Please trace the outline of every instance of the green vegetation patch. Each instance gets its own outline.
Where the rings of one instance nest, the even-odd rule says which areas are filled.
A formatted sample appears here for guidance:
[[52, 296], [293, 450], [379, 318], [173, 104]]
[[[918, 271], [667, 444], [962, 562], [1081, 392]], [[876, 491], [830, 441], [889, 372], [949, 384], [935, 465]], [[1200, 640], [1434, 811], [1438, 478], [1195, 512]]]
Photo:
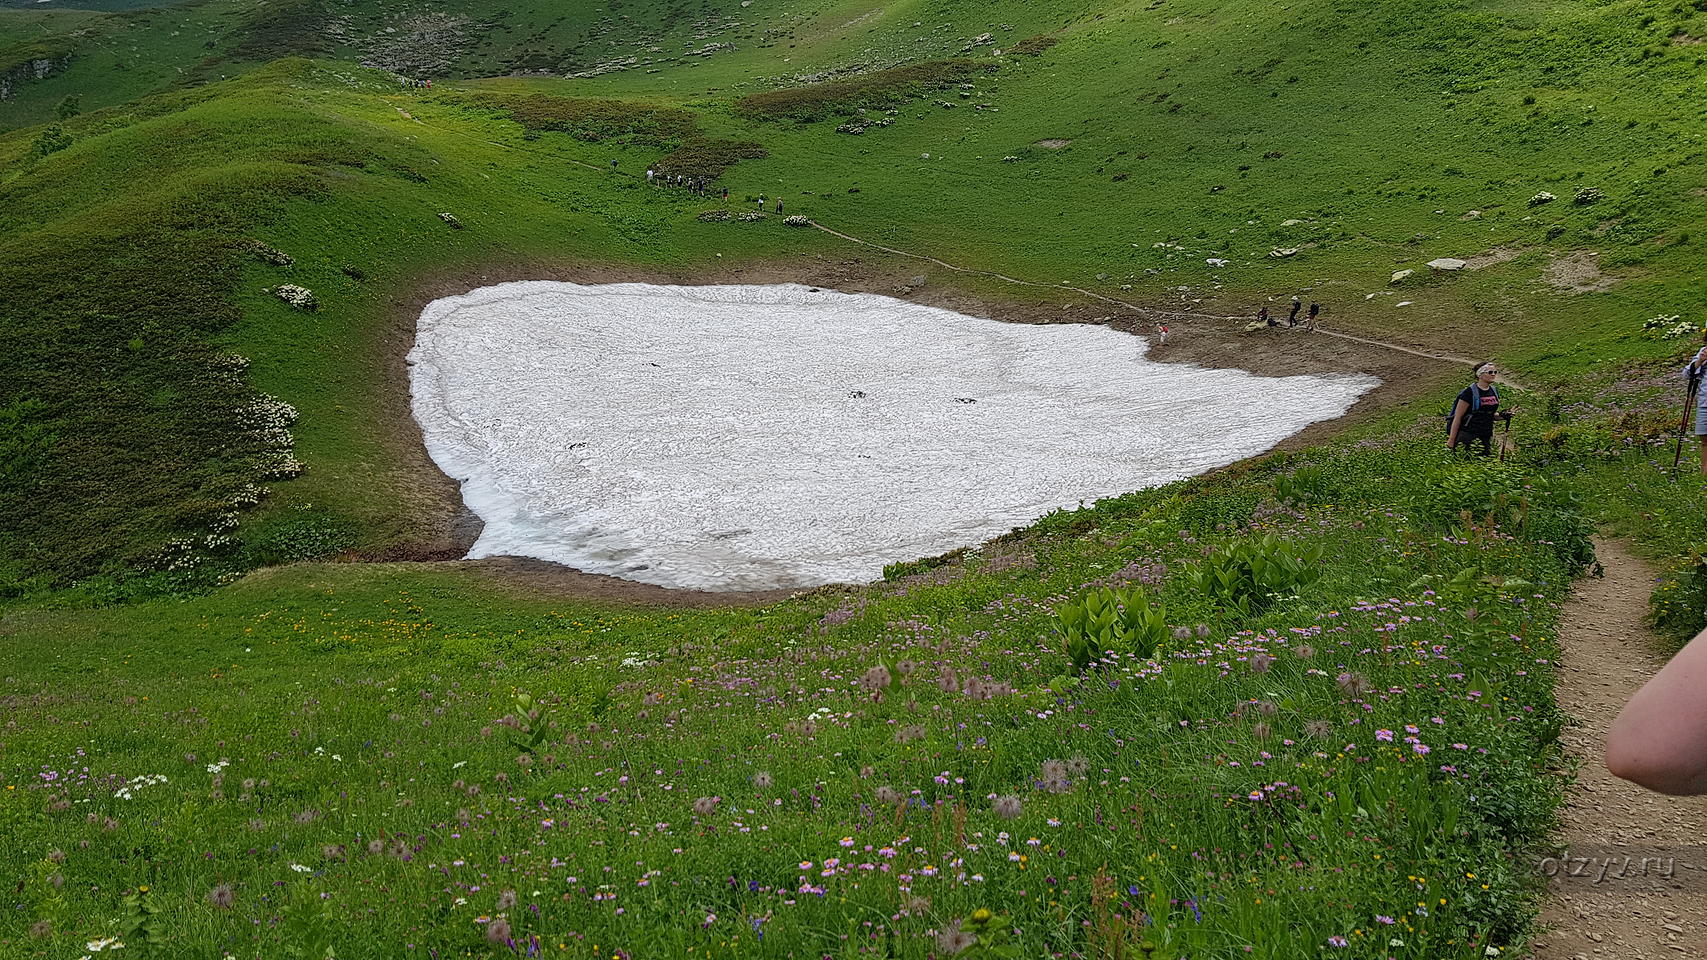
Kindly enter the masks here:
[[585, 143], [618, 140], [656, 145], [681, 143], [698, 135], [698, 127], [693, 113], [681, 108], [601, 98], [574, 98], [540, 94], [516, 96], [486, 93], [471, 98], [470, 104], [500, 111], [531, 131], [559, 131]]
[[736, 112], [751, 119], [814, 121], [837, 115], [850, 115], [860, 110], [896, 106], [975, 75], [995, 71], [996, 65], [957, 58], [912, 64], [849, 78], [748, 95], [736, 102]]
[[[0, 936], [73, 957], [86, 942], [118, 934], [129, 954], [395, 957], [556, 954], [559, 942], [608, 956], [824, 956], [849, 936], [889, 957], [1296, 957], [1401, 955], [1460, 960], [1521, 953], [1541, 878], [1520, 851], [1545, 839], [1558, 803], [1553, 627], [1578, 559], [1559, 531], [1579, 520], [1569, 499], [1539, 491], [1526, 514], [1433, 518], [1412, 513], [1471, 472], [1427, 428], [1368, 451], [1344, 443], [1055, 515], [1037, 527], [904, 580], [805, 596], [761, 610], [656, 611], [484, 594], [462, 573], [379, 566], [301, 566], [265, 572], [205, 598], [91, 613], [64, 610], [12, 621], [22, 656], [6, 664], [7, 748], [0, 771], [0, 874], [13, 878]], [[1206, 563], [1255, 552], [1296, 562], [1295, 576], [1264, 580], [1262, 612], [1204, 587]], [[130, 895], [145, 898], [157, 932], [132, 932]], [[329, 535], [310, 517], [279, 541]]]
[[1014, 55], [1031, 56], [1038, 56], [1060, 42], [1058, 37], [1050, 35], [1038, 35], [1021, 40], [1012, 47], [1009, 52]]
[[658, 161], [657, 169], [666, 174], [682, 174], [692, 177], [716, 178], [728, 168], [743, 159], [759, 159], [768, 156], [768, 151], [758, 142], [715, 139], [695, 136]]

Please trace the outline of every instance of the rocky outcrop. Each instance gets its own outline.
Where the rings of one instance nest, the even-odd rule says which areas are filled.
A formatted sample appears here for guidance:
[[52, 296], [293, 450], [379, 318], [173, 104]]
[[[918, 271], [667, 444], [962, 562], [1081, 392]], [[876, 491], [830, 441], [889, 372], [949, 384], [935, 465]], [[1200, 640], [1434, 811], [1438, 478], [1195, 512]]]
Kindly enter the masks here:
[[0, 101], [12, 100], [18, 87], [24, 84], [41, 80], [64, 70], [71, 60], [69, 54], [55, 57], [43, 57], [26, 60], [0, 71]]

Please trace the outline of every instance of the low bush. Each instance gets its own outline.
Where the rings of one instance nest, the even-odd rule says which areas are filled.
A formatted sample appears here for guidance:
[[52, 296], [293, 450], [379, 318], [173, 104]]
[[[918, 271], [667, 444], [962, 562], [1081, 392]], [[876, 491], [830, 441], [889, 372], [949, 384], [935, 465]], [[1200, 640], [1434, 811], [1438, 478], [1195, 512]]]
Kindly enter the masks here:
[[1056, 634], [1066, 655], [1076, 670], [1085, 671], [1111, 653], [1148, 658], [1155, 656], [1171, 633], [1164, 609], [1139, 589], [1118, 590], [1102, 588], [1085, 593], [1078, 599], [1065, 602], [1056, 608]]
[[517, 95], [483, 94], [468, 100], [471, 106], [500, 111], [529, 130], [563, 132], [577, 140], [588, 142], [619, 140], [663, 146], [679, 144], [697, 136], [698, 128], [693, 115], [684, 109], [603, 98], [571, 98], [542, 94]]
[[736, 113], [753, 119], [810, 122], [838, 115], [849, 115], [861, 110], [894, 106], [962, 81], [969, 77], [994, 70], [994, 65], [965, 59], [951, 59], [918, 63], [843, 79], [748, 95], [736, 102]]
[[743, 159], [760, 159], [769, 155], [761, 144], [750, 141], [733, 141], [694, 136], [658, 161], [657, 170], [666, 175], [681, 174], [690, 177], [717, 178], [728, 168]]
[[1187, 577], [1196, 590], [1211, 598], [1224, 610], [1242, 617], [1259, 614], [1275, 603], [1296, 596], [1299, 589], [1320, 579], [1319, 565], [1325, 550], [1320, 543], [1302, 549], [1271, 534], [1259, 538], [1235, 541], [1212, 550]]

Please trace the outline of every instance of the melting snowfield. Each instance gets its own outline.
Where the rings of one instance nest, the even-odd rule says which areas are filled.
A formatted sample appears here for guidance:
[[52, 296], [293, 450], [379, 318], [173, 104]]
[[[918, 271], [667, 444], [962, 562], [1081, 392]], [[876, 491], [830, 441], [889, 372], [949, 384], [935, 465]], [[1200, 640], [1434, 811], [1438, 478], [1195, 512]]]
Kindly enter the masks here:
[[785, 285], [679, 286], [518, 281], [438, 300], [424, 310], [410, 359], [414, 410], [431, 455], [486, 525], [469, 556], [523, 555], [653, 584], [717, 591], [874, 580], [885, 564], [973, 545], [1064, 507], [1192, 475], [1260, 452], [1311, 423], [1340, 416], [1378, 380], [1360, 375], [1275, 377], [1147, 361], [1146, 340], [1093, 325], [1012, 325], [884, 297]]

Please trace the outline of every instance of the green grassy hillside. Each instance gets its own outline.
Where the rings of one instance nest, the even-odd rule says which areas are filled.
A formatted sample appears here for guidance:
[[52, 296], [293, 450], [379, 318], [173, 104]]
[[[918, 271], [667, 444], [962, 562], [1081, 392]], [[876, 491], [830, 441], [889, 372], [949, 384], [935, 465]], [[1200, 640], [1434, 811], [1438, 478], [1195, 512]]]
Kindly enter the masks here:
[[[147, 9], [0, 9], [0, 334], [0, 700], [0, 832], [22, 841], [0, 852], [0, 956], [63, 956], [104, 935], [147, 953], [146, 909], [162, 910], [161, 956], [443, 956], [531, 947], [577, 956], [946, 955], [962, 922], [985, 955], [1116, 955], [1148, 940], [1156, 957], [1471, 956], [1522, 948], [1536, 890], [1510, 853], [1544, 837], [1556, 799], [1550, 632], [1592, 519], [1632, 536], [1668, 565], [1655, 613], [1673, 634], [1699, 629], [1707, 604], [1700, 485], [1663, 470], [1678, 391], [1668, 372], [1702, 318], [1704, 8], [1693, 4], [1403, 0], [1378, 8], [1332, 2], [836, 0], [561, 5], [477, 0], [445, 7], [202, 0]], [[891, 583], [751, 610], [672, 611], [553, 599], [477, 570], [416, 562], [455, 556], [455, 496], [422, 456], [401, 364], [422, 302], [503, 277], [823, 279], [884, 292], [914, 276], [999, 313], [1095, 317], [1063, 283], [1143, 306], [1245, 316], [1299, 292], [1324, 303], [1326, 327], [1462, 355], [1493, 356], [1520, 377], [1519, 457], [1507, 466], [1461, 465], [1438, 455], [1441, 395], [1362, 423], [1336, 443], [1071, 513], [956, 562], [897, 569]], [[1061, 606], [1108, 582], [1143, 585], [1192, 636], [1077, 665], [1054, 630]], [[645, 185], [647, 165], [715, 174], [738, 211], [766, 196], [834, 231], [1040, 287], [955, 272], [808, 228], [721, 217], [722, 202]], [[1287, 557], [1327, 550], [1303, 580], [1244, 605], [1200, 576], [1217, 551], [1253, 550], [1271, 532]], [[498, 724], [520, 690], [540, 697], [542, 740]], [[285, 283], [312, 290], [314, 309], [295, 308], [272, 292]], [[1013, 920], [1008, 934], [970, 917], [982, 907]], [[1001, 820], [991, 799], [1012, 794], [1024, 812]], [[1469, 259], [1469, 270], [1430, 273], [1437, 257]]]
[[[38, 372], [102, 360], [151, 382], [149, 349], [110, 353], [140, 332], [123, 324], [45, 339], [61, 314], [114, 315], [112, 306], [37, 296], [35, 252], [47, 247], [77, 260], [176, 203], [177, 170], [213, 180], [190, 191], [220, 212], [175, 211], [196, 221], [159, 246], [123, 239], [130, 266], [165, 278], [187, 243], [223, 266], [199, 271], [207, 307], [91, 284], [82, 297], [123, 296], [179, 364], [181, 338], [249, 358], [248, 383], [295, 406], [303, 479], [280, 489], [261, 517], [291, 516], [289, 539], [383, 555], [410, 546], [391, 505], [402, 478], [370, 391], [395, 387], [388, 309], [424, 273], [549, 258], [691, 271], [704, 262], [844, 256], [844, 242], [767, 224], [701, 224], [703, 204], [643, 190], [631, 174], [694, 140], [757, 145], [721, 178], [742, 202], [765, 193], [836, 230], [980, 269], [1098, 288], [1136, 302], [1245, 313], [1262, 300], [1309, 288], [1338, 325], [1471, 353], [1496, 353], [1545, 378], [1593, 361], [1654, 353], [1633, 331], [1645, 317], [1701, 308], [1691, 226], [1702, 217], [1699, 70], [1691, 32], [1707, 33], [1692, 7], [1646, 15], [1639, 4], [1579, 8], [1419, 3], [1372, 23], [1325, 4], [1298, 9], [1171, 5], [1080, 7], [967, 10], [834, 5], [765, 13], [792, 33], [744, 40], [731, 50], [581, 79], [496, 79], [417, 90], [351, 66], [294, 62], [17, 131], [0, 142], [14, 262], [29, 265], [15, 298], [45, 311], [8, 320], [55, 357], [18, 354], [9, 397], [42, 435], [102, 435], [91, 447], [149, 448], [115, 440], [132, 427], [165, 445], [190, 427], [159, 428], [148, 417], [109, 419], [93, 433], [69, 420], [99, 383], [36, 382]], [[33, 476], [9, 487], [25, 525], [9, 531], [14, 577], [58, 583], [152, 556], [166, 540], [203, 537], [219, 509], [186, 510], [182, 482], [136, 485], [129, 464], [105, 473], [64, 460], [65, 477]], [[524, 129], [502, 105], [518, 98], [603, 98], [686, 112], [670, 131]], [[201, 435], [196, 501], [215, 504], [255, 480], [251, 456]], [[234, 445], [236, 397], [203, 401], [193, 389], [155, 403], [169, 421], [224, 419]], [[174, 33], [221, 8], [201, 5], [133, 14], [126, 29]], [[901, 71], [846, 72], [904, 62], [969, 62], [977, 71], [920, 84]], [[303, 318], [259, 291], [284, 280], [317, 290], [321, 311]], [[1484, 257], [1486, 268], [1430, 279], [1422, 263], [1439, 256]], [[245, 249], [252, 238], [289, 253], [291, 267], [266, 267]], [[84, 519], [119, 486], [124, 522]], [[279, 53], [252, 22], [231, 49]], [[323, 495], [359, 473], [376, 496]], [[41, 82], [57, 97], [81, 75], [71, 69]], [[236, 566], [296, 553], [261, 544]], [[764, 108], [766, 96], [810, 104], [811, 110]], [[471, 228], [447, 231], [437, 213], [456, 212]], [[265, 201], [218, 205], [220, 191]], [[1400, 269], [1419, 270], [1404, 286], [1387, 282]]]

